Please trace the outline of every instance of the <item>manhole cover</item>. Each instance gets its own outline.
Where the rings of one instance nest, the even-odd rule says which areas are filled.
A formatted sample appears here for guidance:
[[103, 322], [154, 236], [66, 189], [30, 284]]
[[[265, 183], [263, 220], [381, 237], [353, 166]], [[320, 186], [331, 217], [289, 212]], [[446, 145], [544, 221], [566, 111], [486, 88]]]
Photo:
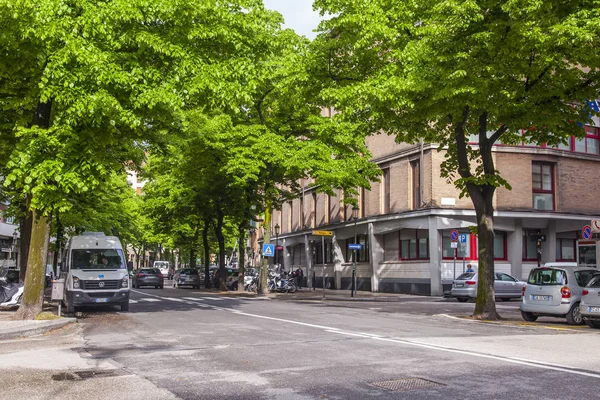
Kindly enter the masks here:
[[117, 369], [112, 370], [85, 370], [81, 371], [65, 372], [53, 375], [52, 374], [52, 379], [56, 381], [76, 381], [89, 379], [94, 378], [101, 378], [122, 376], [129, 375], [126, 371]]
[[398, 392], [433, 388], [446, 385], [440, 383], [420, 378], [406, 378], [402, 379], [376, 382], [371, 383], [371, 385], [388, 390]]

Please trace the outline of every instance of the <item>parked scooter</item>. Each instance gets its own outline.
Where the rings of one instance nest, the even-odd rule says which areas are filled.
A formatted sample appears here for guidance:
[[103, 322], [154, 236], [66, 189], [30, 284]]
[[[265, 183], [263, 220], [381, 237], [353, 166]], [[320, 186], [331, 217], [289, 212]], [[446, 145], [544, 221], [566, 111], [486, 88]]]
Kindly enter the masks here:
[[24, 287], [23, 283], [7, 283], [0, 279], [0, 306], [4, 307], [19, 306], [21, 302], [22, 294], [23, 296]]

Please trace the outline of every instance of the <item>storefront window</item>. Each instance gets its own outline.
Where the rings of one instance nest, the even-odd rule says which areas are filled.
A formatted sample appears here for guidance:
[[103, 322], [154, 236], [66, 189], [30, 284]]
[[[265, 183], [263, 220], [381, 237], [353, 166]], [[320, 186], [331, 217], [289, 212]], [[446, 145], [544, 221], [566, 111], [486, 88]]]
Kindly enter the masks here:
[[427, 236], [427, 231], [411, 230], [401, 230], [400, 249], [400, 260], [429, 260], [429, 240]]

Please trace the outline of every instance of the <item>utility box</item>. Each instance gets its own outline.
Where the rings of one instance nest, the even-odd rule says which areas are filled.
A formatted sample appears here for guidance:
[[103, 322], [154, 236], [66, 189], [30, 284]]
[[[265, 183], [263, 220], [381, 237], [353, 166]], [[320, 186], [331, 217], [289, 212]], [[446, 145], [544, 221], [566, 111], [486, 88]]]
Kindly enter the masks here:
[[52, 285], [51, 300], [57, 300], [61, 301], [63, 300], [64, 292], [65, 279], [55, 279], [57, 280], [52, 280]]

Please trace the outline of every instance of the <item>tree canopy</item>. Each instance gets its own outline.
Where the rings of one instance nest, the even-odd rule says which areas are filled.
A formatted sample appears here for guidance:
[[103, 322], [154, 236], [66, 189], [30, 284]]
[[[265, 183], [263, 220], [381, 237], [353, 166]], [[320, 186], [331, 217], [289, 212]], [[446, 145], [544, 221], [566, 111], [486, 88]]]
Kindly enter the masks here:
[[[462, 194], [470, 196], [475, 206], [480, 247], [480, 283], [475, 315], [496, 318], [493, 291], [493, 196], [497, 186], [511, 187], [495, 169], [491, 146], [497, 143], [509, 144], [526, 143], [555, 145], [566, 142], [568, 137], [585, 135], [581, 125], [590, 121], [592, 110], [587, 106], [588, 100], [597, 98], [600, 73], [600, 54], [596, 50], [600, 42], [600, 1], [478, 0], [417, 0], [406, 2], [387, 0], [315, 0], [315, 7], [333, 16], [321, 24], [321, 33], [314, 43], [314, 53], [317, 60], [315, 75], [325, 82], [322, 94], [342, 113], [337, 117], [372, 134], [383, 132], [396, 136], [397, 141], [414, 143], [421, 139], [438, 145], [447, 152], [441, 173], [455, 184]], [[478, 145], [470, 145], [473, 136]]]

